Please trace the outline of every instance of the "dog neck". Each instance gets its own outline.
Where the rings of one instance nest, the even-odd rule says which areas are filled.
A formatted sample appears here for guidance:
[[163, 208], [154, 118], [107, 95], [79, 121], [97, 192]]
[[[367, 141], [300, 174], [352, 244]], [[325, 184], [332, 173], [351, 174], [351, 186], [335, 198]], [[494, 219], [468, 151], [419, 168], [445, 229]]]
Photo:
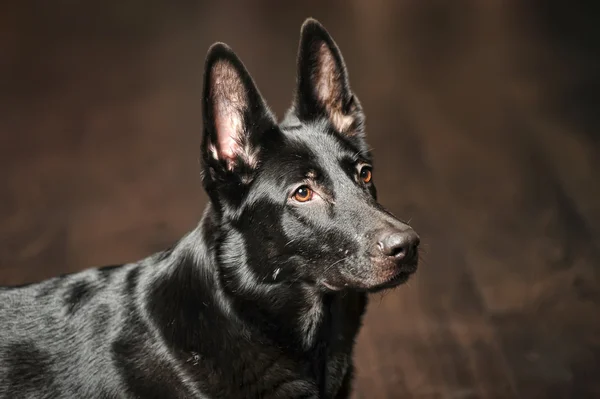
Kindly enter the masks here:
[[209, 280], [215, 299], [213, 303], [220, 307], [220, 311], [243, 324], [243, 327], [255, 332], [283, 347], [287, 347], [306, 352], [314, 348], [327, 324], [330, 312], [329, 308], [335, 294], [324, 293], [315, 286], [302, 281], [274, 283], [263, 283], [253, 276], [252, 272], [244, 262], [243, 254], [228, 254], [229, 262], [223, 262], [223, 256], [219, 257], [221, 237], [219, 215], [209, 206], [197, 228], [182, 240], [175, 249], [174, 256], [194, 260], [190, 262], [181, 262], [177, 267], [192, 267], [198, 270], [198, 278]]

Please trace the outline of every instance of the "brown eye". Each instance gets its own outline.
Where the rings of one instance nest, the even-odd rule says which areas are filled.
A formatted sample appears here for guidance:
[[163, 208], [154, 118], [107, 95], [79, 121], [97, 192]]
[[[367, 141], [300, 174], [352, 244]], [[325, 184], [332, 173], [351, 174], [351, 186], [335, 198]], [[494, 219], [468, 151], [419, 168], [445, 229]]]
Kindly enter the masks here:
[[294, 192], [293, 197], [296, 201], [301, 202], [306, 202], [312, 199], [313, 195], [313, 191], [307, 186], [301, 186]]
[[369, 183], [372, 179], [372, 172], [370, 167], [366, 166], [360, 170], [360, 179], [365, 183]]

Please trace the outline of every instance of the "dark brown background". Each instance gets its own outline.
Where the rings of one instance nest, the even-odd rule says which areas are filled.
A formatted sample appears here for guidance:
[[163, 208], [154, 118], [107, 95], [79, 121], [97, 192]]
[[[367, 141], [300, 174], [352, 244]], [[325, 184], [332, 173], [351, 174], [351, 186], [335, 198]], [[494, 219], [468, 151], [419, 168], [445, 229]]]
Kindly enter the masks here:
[[306, 16], [317, 17], [331, 31], [345, 55], [354, 88], [366, 109], [370, 142], [378, 159], [376, 177], [383, 204], [411, 221], [424, 239], [425, 259], [417, 277], [393, 293], [373, 298], [357, 349], [356, 398], [600, 398], [600, 211], [599, 72], [597, 13], [592, 9], [538, 1], [306, 1], [186, 2], [132, 1], [7, 1], [0, 8], [0, 284], [23, 283], [99, 265], [132, 261], [166, 247], [195, 225], [207, 200], [199, 185], [198, 149], [201, 131], [200, 101], [202, 66], [207, 47], [214, 41], [225, 41], [242, 57], [274, 111], [280, 116], [291, 102], [299, 27]]

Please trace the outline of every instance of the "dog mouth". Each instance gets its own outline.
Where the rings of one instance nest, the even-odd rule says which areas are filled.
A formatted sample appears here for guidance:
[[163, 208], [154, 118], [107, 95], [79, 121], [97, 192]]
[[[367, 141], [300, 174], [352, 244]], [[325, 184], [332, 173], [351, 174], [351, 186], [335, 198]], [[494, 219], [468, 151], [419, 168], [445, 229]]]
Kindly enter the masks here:
[[320, 284], [327, 289], [331, 291], [340, 291], [346, 289], [350, 289], [354, 288], [360, 290], [366, 290], [370, 292], [376, 292], [382, 290], [396, 287], [406, 282], [417, 269], [417, 263], [412, 264], [406, 264], [399, 267], [395, 270], [382, 281], [380, 280], [374, 284], [372, 283], [361, 284], [360, 282], [354, 283], [347, 283], [340, 285], [333, 284], [325, 280], [321, 280]]
[[410, 266], [406, 266], [399, 269], [390, 277], [386, 281], [371, 288], [370, 287], [370, 291], [376, 291], [389, 288], [393, 288], [402, 284], [405, 283], [416, 270], [416, 265], [412, 265]]

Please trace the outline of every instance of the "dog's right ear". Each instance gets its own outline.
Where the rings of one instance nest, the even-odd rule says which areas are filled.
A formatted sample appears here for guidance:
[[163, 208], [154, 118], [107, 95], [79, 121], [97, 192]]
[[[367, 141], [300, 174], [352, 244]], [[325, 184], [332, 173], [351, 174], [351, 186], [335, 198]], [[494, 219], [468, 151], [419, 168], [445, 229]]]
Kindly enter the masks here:
[[202, 145], [202, 156], [205, 168], [203, 172], [205, 181], [209, 179], [213, 181], [228, 181], [236, 184], [249, 182], [260, 163], [260, 149], [259, 144], [263, 136], [276, 127], [276, 121], [242, 62], [228, 46], [222, 43], [216, 43], [209, 49], [205, 63], [203, 109], [204, 135]]

